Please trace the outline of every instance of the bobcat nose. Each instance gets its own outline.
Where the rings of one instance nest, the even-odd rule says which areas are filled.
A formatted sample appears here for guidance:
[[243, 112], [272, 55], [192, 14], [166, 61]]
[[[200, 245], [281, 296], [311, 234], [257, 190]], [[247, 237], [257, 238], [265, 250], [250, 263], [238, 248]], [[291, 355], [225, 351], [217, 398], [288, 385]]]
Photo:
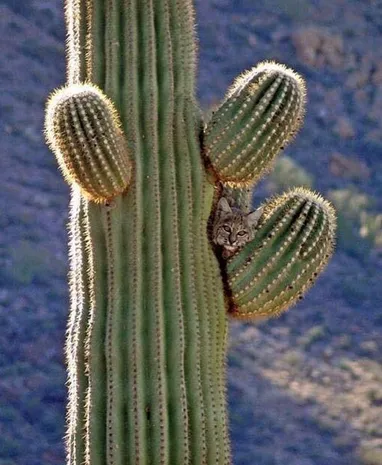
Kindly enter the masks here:
[[231, 245], [236, 245], [236, 241], [237, 242], [235, 237], [231, 234], [229, 238], [230, 240]]

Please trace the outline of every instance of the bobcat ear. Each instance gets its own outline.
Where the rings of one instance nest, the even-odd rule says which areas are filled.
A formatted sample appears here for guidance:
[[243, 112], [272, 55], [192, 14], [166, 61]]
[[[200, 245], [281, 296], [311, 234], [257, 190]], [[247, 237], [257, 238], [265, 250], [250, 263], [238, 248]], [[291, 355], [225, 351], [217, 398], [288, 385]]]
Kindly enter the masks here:
[[226, 198], [225, 197], [221, 197], [223, 198], [220, 198], [217, 207], [218, 209], [223, 211], [224, 212], [228, 213], [232, 213], [232, 210]]
[[250, 227], [255, 227], [258, 222], [263, 212], [263, 208], [261, 207], [259, 208], [253, 212], [249, 213], [247, 216], [247, 220]]

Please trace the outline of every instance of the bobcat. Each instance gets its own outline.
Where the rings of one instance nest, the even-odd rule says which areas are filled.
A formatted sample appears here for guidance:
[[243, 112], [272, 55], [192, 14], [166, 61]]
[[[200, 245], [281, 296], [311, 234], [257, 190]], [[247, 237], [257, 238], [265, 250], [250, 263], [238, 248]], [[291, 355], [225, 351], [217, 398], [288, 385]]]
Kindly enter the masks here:
[[213, 222], [212, 233], [212, 241], [217, 245], [223, 248], [222, 254], [223, 258], [229, 258], [248, 242], [252, 240], [255, 234], [255, 228], [263, 211], [261, 208], [247, 214], [234, 206], [230, 206], [229, 202], [226, 197], [221, 197], [218, 203]]

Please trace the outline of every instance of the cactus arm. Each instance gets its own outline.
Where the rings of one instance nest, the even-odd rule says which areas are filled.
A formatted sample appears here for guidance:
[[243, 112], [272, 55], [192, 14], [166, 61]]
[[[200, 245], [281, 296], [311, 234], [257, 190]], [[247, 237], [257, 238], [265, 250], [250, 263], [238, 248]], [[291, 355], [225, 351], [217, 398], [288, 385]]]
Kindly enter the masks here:
[[268, 170], [275, 157], [286, 144], [291, 140], [301, 125], [304, 113], [305, 99], [306, 94], [304, 81], [298, 74], [282, 65], [270, 62], [264, 62], [244, 74], [237, 79], [228, 91], [226, 98], [205, 127], [204, 142], [204, 149], [213, 170], [220, 181], [237, 185], [253, 184]]
[[263, 216], [254, 240], [249, 243], [228, 261], [227, 268], [228, 285], [231, 292], [231, 316], [243, 319], [276, 316], [296, 302], [313, 283], [316, 277], [326, 265], [333, 251], [336, 222], [333, 207], [319, 196], [300, 187], [273, 199], [265, 205]]
[[48, 103], [47, 115], [46, 134], [48, 142], [55, 153], [60, 167], [69, 184], [75, 182], [81, 187], [83, 195], [96, 202], [105, 202], [123, 192], [130, 183], [132, 167], [125, 138], [121, 128], [119, 117], [112, 103], [96, 86], [87, 85], [71, 85], [58, 90], [53, 94]]

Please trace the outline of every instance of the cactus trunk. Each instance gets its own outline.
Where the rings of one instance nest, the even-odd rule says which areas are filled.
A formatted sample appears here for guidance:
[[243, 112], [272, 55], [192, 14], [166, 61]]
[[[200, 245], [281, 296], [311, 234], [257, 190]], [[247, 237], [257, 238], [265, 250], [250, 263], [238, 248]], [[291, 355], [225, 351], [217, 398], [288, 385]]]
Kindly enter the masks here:
[[68, 454], [70, 465], [140, 465], [229, 464], [230, 455], [227, 431], [225, 389], [225, 360], [227, 327], [223, 291], [218, 262], [208, 241], [206, 231], [214, 189], [207, 181], [200, 154], [198, 112], [194, 97], [195, 63], [193, 12], [189, 1], [185, 0], [73, 0], [67, 3], [67, 20], [69, 31], [68, 75], [70, 84], [87, 81], [97, 84], [113, 101], [120, 115], [128, 143], [133, 170], [128, 192], [107, 205], [97, 204], [86, 199], [75, 186], [72, 190], [71, 215], [71, 313], [67, 346], [69, 371]]

